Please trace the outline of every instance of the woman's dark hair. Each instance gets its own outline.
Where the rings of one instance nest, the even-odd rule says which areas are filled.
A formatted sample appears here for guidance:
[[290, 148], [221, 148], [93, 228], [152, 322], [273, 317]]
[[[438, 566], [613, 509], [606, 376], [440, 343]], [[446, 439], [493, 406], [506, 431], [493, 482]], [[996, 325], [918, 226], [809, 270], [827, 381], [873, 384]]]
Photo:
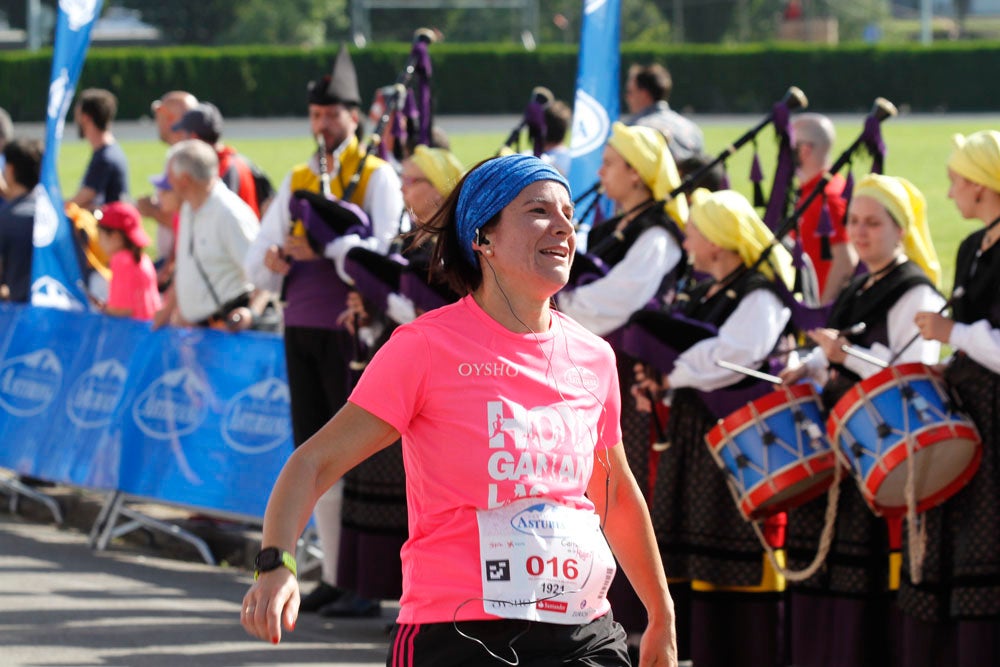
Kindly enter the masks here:
[[[474, 291], [482, 284], [482, 271], [480, 266], [474, 266], [469, 264], [457, 232], [455, 220], [459, 196], [469, 175], [484, 163], [494, 158], [487, 158], [476, 165], [465, 174], [439, 208], [430, 219], [417, 225], [415, 229], [406, 235], [410, 242], [409, 248], [417, 247], [427, 242], [433, 243], [429, 265], [429, 272], [431, 280], [447, 284], [451, 290], [460, 295], [464, 295]], [[499, 221], [500, 213], [484, 223], [478, 228], [484, 232], [493, 229]]]

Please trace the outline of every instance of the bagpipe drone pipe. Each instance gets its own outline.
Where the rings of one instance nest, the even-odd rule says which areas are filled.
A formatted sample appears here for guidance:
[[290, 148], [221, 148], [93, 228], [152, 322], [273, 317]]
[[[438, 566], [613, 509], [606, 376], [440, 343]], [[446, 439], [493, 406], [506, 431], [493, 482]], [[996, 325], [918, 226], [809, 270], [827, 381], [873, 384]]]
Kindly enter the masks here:
[[513, 129], [504, 143], [498, 150], [496, 155], [501, 155], [508, 151], [521, 152], [521, 139], [523, 131], [527, 130], [528, 136], [532, 143], [533, 154], [537, 157], [541, 157], [545, 150], [548, 132], [545, 115], [546, 108], [554, 101], [554, 94], [547, 88], [540, 86], [533, 88], [521, 120]]
[[[627, 215], [635, 215], [654, 206], [664, 206], [677, 197], [694, 191], [710, 173], [746, 144], [753, 141], [756, 146], [756, 137], [766, 126], [773, 125], [779, 144], [778, 164], [772, 189], [772, 201], [780, 201], [782, 205], [769, 205], [765, 220], [773, 230], [775, 224], [768, 220], [780, 218], [794, 172], [794, 159], [790, 135], [790, 118], [791, 112], [808, 108], [808, 99], [799, 88], [793, 86], [788, 89], [783, 97], [773, 105], [771, 112], [722, 151], [713, 159], [683, 177], [682, 182], [662, 199], [645, 203], [602, 224], [611, 224]], [[571, 289], [606, 275], [608, 268], [603, 256], [611, 247], [624, 240], [624, 235], [617, 230], [583, 253], [577, 251], [571, 271], [569, 285]], [[575, 206], [591, 198], [589, 205], [577, 216], [577, 220], [587, 220], [603, 195], [600, 180], [590, 188], [575, 198]], [[760, 166], [755, 154], [751, 178], [758, 185], [760, 178]]]

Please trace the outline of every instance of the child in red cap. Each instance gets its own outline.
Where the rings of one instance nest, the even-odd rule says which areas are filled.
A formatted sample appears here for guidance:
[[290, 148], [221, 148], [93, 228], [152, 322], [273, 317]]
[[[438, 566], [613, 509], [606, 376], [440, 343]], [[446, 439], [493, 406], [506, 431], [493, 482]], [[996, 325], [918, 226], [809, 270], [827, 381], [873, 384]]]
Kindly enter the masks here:
[[131, 204], [119, 201], [104, 205], [98, 212], [98, 241], [109, 257], [112, 276], [109, 288], [109, 296], [103, 310], [110, 315], [131, 317], [142, 320], [150, 320], [161, 305], [154, 266], [142, 249], [151, 243], [143, 228], [139, 211]]

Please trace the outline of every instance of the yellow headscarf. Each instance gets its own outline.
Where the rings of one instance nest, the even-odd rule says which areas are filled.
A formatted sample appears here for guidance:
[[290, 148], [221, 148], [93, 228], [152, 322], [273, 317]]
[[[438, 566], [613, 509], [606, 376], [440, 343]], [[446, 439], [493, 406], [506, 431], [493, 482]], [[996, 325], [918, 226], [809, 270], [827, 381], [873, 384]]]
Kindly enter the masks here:
[[[774, 242], [774, 235], [762, 221], [749, 201], [741, 194], [732, 190], [710, 192], [704, 189], [698, 189], [693, 193], [689, 220], [707, 240], [723, 249], [734, 251], [739, 255], [745, 266], [750, 267], [757, 261], [764, 249]], [[772, 281], [776, 281], [776, 274], [790, 290], [794, 285], [794, 270], [790, 253], [778, 242], [770, 252], [769, 258], [757, 268]]]
[[953, 135], [954, 150], [948, 160], [947, 166], [956, 173], [973, 182], [984, 186], [996, 192], [1000, 192], [1000, 132], [989, 130], [972, 133], [966, 137], [959, 134]]
[[465, 170], [461, 162], [448, 150], [437, 148], [432, 148], [422, 145], [418, 145], [410, 159], [419, 168], [442, 197], [447, 197], [458, 183]]
[[936, 287], [940, 287], [941, 267], [930, 235], [926, 213], [926, 201], [922, 193], [910, 182], [903, 178], [874, 174], [869, 174], [860, 180], [854, 188], [852, 198], [869, 197], [878, 202], [903, 229], [903, 248], [907, 257], [921, 267]]
[[[639, 175], [643, 182], [650, 190], [655, 200], [663, 199], [682, 182], [680, 176], [663, 134], [652, 128], [637, 126], [627, 126], [620, 122], [615, 122], [612, 127], [612, 133], [607, 142]], [[688, 218], [688, 208], [685, 196], [680, 195], [666, 204], [665, 209], [682, 230]]]

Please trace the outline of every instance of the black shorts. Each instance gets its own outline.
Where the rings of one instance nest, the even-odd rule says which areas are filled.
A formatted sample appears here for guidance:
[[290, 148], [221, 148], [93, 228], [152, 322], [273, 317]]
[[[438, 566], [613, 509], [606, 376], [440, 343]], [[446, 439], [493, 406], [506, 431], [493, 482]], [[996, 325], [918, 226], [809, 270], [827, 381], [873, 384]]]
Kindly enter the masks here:
[[[432, 667], [498, 666], [515, 663], [520, 667], [554, 667], [569, 664], [593, 667], [630, 667], [625, 632], [609, 613], [584, 625], [564, 625], [516, 620], [467, 621], [454, 623], [396, 624], [393, 630], [387, 667]], [[491, 656], [490, 652], [503, 659]]]

